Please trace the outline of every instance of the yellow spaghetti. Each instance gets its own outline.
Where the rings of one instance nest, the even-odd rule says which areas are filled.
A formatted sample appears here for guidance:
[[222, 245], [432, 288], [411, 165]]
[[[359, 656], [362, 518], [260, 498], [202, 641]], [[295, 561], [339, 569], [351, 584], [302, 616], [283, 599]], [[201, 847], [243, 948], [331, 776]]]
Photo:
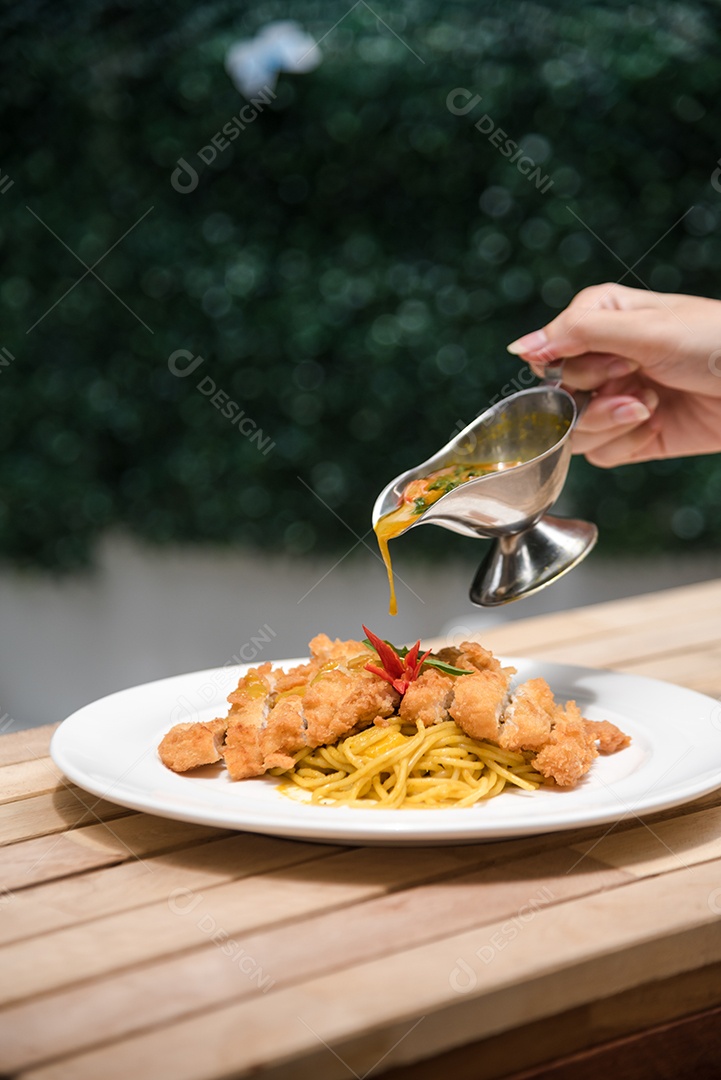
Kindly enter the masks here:
[[[295, 755], [295, 764], [288, 770], [274, 769], [272, 774], [284, 778], [279, 788], [283, 794], [316, 804], [385, 809], [406, 808], [463, 808], [500, 794], [508, 784], [532, 792], [543, 782], [543, 777], [533, 769], [529, 754], [510, 752], [488, 742], [479, 742], [469, 737], [451, 720], [428, 727], [404, 724], [396, 717], [383, 727], [373, 726], [331, 745], [304, 749]], [[310, 792], [310, 801], [302, 792]]]

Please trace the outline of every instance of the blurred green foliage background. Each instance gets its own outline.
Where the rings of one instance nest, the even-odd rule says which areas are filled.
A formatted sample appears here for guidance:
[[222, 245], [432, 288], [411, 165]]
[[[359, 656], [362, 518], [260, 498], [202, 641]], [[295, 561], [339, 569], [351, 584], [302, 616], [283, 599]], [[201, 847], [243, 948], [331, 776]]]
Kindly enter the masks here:
[[[87, 563], [100, 532], [118, 525], [154, 542], [211, 542], [303, 553], [322, 548], [343, 550], [369, 528], [372, 502], [389, 478], [426, 457], [517, 377], [523, 366], [504, 352], [507, 341], [545, 322], [585, 285], [620, 278], [629, 264], [649, 288], [721, 295], [721, 193], [710, 183], [721, 149], [717, 116], [721, 85], [719, 3], [405, 2], [209, 3], [75, 0], [71, 7], [43, 1], [6, 7], [0, 17], [3, 115], [0, 167], [12, 184], [0, 197], [2, 260], [0, 343], [15, 359], [0, 369], [0, 556], [15, 563], [67, 568]], [[716, 544], [721, 530], [721, 466], [705, 458], [601, 471], [575, 460], [564, 508], [599, 522], [604, 550], [643, 551]], [[311, 74], [280, 76], [276, 99], [208, 166], [197, 153], [246, 104], [223, 69], [226, 48], [273, 20], [291, 17], [322, 43], [323, 63]], [[554, 183], [545, 194], [473, 126], [485, 113], [527, 152]], [[276, 444], [264, 455], [195, 387], [208, 375]], [[177, 378], [168, 370], [168, 355], [181, 348], [204, 358], [196, 377]], [[180, 195], [169, 180], [181, 157], [199, 172], [196, 190]], [[446, 96], [459, 86], [483, 98], [466, 116], [448, 111]], [[413, 547], [426, 553], [451, 540], [424, 529]]]

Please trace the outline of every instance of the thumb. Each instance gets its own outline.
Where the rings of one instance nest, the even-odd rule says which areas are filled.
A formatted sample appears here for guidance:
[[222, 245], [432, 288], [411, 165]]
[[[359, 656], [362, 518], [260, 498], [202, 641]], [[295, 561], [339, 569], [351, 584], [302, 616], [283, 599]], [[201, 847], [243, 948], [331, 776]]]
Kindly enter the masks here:
[[613, 354], [633, 360], [642, 366], [648, 366], [659, 354], [668, 355], [681, 341], [683, 325], [670, 310], [651, 305], [630, 309], [583, 307], [572, 304], [546, 326], [514, 341], [507, 350], [532, 362], [544, 364], [564, 358], [590, 353]]

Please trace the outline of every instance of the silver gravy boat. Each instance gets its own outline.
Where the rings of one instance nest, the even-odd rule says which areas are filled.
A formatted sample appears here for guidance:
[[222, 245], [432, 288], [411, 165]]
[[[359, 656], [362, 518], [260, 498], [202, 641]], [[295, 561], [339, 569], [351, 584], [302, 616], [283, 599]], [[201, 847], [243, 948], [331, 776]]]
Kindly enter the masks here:
[[393, 479], [378, 496], [371, 515], [373, 524], [400, 505], [402, 493], [409, 482], [446, 466], [473, 462], [506, 463], [507, 468], [467, 481], [438, 499], [405, 528], [403, 533], [420, 525], [437, 525], [465, 536], [493, 539], [494, 543], [480, 565], [470, 589], [471, 602], [484, 607], [501, 605], [538, 592], [574, 567], [589, 553], [597, 540], [597, 526], [584, 521], [554, 517], [548, 513], [563, 489], [571, 458], [570, 434], [581, 410], [572, 396], [558, 385], [545, 384], [510, 395], [485, 411], [429, 459]]

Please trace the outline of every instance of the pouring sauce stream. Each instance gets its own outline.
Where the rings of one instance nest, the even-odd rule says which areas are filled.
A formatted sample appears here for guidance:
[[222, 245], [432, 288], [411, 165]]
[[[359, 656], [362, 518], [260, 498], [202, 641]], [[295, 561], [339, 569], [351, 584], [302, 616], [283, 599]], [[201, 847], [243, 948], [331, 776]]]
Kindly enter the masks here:
[[389, 614], [397, 615], [397, 603], [391, 558], [389, 550], [389, 541], [402, 533], [409, 527], [432, 505], [450, 491], [471, 480], [518, 465], [520, 461], [506, 462], [475, 462], [451, 465], [431, 472], [427, 476], [410, 481], [403, 490], [398, 507], [379, 518], [374, 528], [380, 551], [388, 576], [390, 595]]

